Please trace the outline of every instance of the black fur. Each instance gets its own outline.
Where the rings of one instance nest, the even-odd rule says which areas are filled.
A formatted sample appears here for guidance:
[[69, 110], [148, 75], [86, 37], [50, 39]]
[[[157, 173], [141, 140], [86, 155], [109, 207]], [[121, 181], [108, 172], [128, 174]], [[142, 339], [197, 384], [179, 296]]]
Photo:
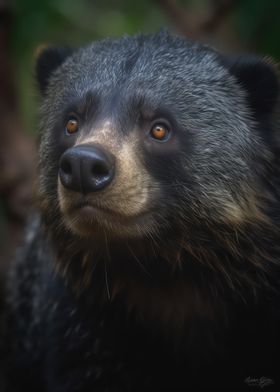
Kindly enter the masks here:
[[50, 75], [65, 61], [68, 56], [70, 56], [73, 51], [72, 49], [65, 47], [61, 48], [53, 47], [47, 47], [42, 50], [39, 54], [36, 63], [35, 71], [36, 77], [41, 94], [45, 94], [48, 84]]
[[228, 67], [230, 71], [237, 79], [247, 92], [250, 105], [257, 117], [268, 116], [274, 111], [276, 102], [277, 104], [279, 93], [279, 82], [276, 69], [271, 60], [267, 60], [266, 62], [255, 56], [244, 55], [239, 57], [228, 57], [223, 59], [223, 63]]
[[[212, 49], [185, 39], [163, 32], [154, 35], [127, 37], [117, 40], [104, 40], [75, 52], [65, 60], [60, 51], [44, 52], [38, 60], [38, 78], [44, 98], [41, 113], [40, 156], [38, 191], [39, 212], [28, 225], [26, 242], [12, 268], [8, 285], [8, 379], [11, 391], [50, 392], [236, 391], [249, 390], [253, 386], [280, 389], [279, 364], [276, 358], [279, 351], [280, 308], [279, 304], [280, 200], [277, 105], [279, 84], [276, 70], [264, 60], [243, 57], [233, 62]], [[115, 182], [102, 193], [83, 196], [58, 191], [59, 162], [62, 152], [89, 138], [96, 144], [115, 151], [117, 166]], [[107, 214], [81, 218], [82, 223], [92, 230], [89, 234], [77, 233], [79, 213], [71, 221], [61, 206], [67, 199], [73, 203], [78, 198], [79, 211], [90, 202], [114, 212]], [[149, 132], [155, 121], [166, 125], [172, 134], [166, 142], [152, 140]], [[69, 113], [79, 120], [79, 133], [69, 136], [64, 130]]]

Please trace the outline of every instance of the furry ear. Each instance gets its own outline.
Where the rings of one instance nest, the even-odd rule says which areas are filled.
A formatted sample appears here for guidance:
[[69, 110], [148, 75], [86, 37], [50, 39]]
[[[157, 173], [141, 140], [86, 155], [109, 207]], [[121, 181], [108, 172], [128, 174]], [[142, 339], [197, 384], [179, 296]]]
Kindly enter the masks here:
[[36, 60], [35, 70], [36, 76], [41, 94], [44, 95], [46, 91], [51, 74], [71, 55], [73, 51], [69, 48], [46, 47], [42, 47], [37, 51]]
[[229, 70], [231, 74], [235, 76], [240, 83], [247, 92], [250, 106], [258, 117], [261, 116], [269, 116], [273, 111], [278, 98], [279, 90], [279, 81], [277, 69], [271, 60], [267, 59], [262, 59], [252, 55], [244, 55], [233, 58], [225, 58], [224, 63]]

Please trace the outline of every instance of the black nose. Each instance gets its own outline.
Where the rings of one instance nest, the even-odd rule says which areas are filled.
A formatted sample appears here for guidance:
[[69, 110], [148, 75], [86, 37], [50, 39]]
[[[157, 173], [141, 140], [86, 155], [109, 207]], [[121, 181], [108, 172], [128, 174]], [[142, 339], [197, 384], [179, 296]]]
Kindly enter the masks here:
[[104, 188], [111, 182], [114, 176], [114, 156], [110, 153], [98, 147], [92, 145], [88, 145], [81, 145], [68, 149], [62, 156], [60, 160], [60, 167], [59, 174], [61, 183], [67, 188], [74, 191], [85, 193], [95, 192]]

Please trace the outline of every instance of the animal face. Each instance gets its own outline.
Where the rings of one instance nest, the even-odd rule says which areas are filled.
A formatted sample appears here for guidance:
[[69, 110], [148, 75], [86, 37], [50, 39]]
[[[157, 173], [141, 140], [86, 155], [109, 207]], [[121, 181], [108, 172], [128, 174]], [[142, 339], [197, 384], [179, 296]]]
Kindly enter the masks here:
[[[238, 227], [248, 221], [264, 219], [259, 194], [264, 195], [262, 178], [273, 159], [273, 150], [262, 135], [262, 129], [271, 117], [278, 92], [277, 79], [272, 66], [258, 60], [229, 63], [213, 49], [165, 33], [149, 36], [137, 36], [114, 41], [104, 40], [70, 54], [56, 49], [47, 49], [40, 55], [37, 65], [37, 73], [43, 98], [41, 113], [40, 179], [39, 190], [43, 208], [51, 213], [60, 215], [66, 228], [76, 235], [90, 237], [95, 233], [124, 238], [128, 237], [159, 236], [166, 231], [189, 230], [194, 226], [232, 225]], [[262, 100], [272, 105], [261, 105]], [[259, 95], [259, 84], [263, 91]]]

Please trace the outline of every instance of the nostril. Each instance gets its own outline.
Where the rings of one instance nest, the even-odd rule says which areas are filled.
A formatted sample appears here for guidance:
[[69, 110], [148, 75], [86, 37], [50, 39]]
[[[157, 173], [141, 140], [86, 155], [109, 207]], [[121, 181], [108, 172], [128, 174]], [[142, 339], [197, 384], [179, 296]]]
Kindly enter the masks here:
[[80, 160], [79, 151], [76, 151], [75, 148], [71, 148], [64, 153], [61, 158], [60, 163], [59, 176], [61, 184], [66, 188], [74, 191], [81, 192], [82, 190], [81, 178], [80, 167]]
[[115, 159], [113, 155], [108, 152], [94, 146], [86, 145], [79, 145], [81, 146], [76, 146], [69, 149], [63, 154], [60, 160], [60, 165], [59, 176], [61, 183], [64, 187], [74, 191], [79, 192], [84, 194], [97, 191], [106, 187], [112, 180], [114, 176], [114, 165]]
[[62, 159], [61, 165], [61, 169], [65, 174], [70, 175], [72, 172], [72, 168], [70, 163], [68, 159], [64, 159], [63, 161]]

